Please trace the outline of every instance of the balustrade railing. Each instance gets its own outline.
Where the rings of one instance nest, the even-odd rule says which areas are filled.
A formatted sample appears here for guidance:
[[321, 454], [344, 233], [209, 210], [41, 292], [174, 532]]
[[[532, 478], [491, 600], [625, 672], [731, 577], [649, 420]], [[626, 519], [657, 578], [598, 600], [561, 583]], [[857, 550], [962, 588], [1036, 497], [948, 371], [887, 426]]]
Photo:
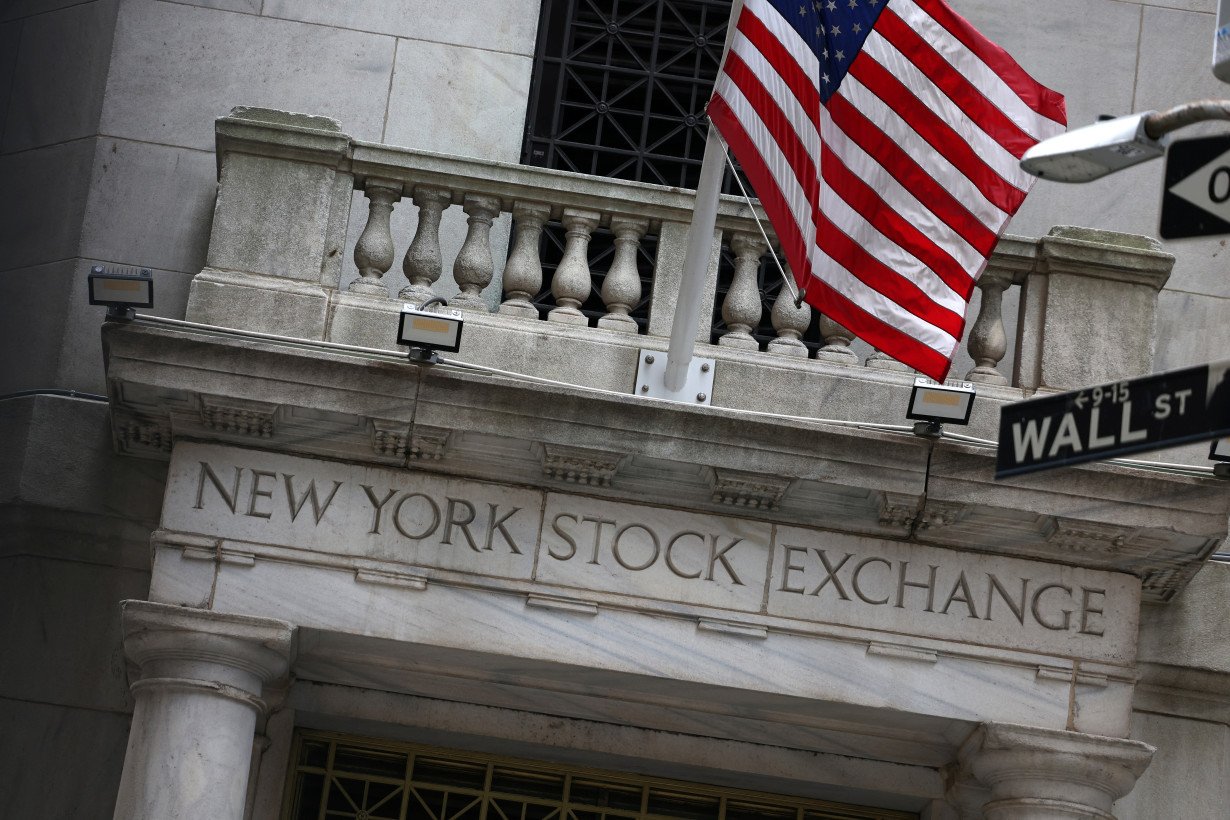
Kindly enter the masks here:
[[[237, 270], [268, 277], [285, 277], [305, 286], [313, 278], [329, 293], [350, 279], [343, 291], [351, 299], [423, 302], [439, 294], [446, 264], [459, 291], [449, 303], [472, 312], [493, 312], [504, 318], [609, 332], [612, 344], [625, 344], [637, 332], [664, 340], [669, 333], [694, 197], [689, 191], [366, 143], [320, 129], [296, 124], [295, 115], [245, 112], [219, 121], [220, 200], [204, 279], [224, 280]], [[1076, 294], [1064, 276], [1151, 288], [1149, 310], [1173, 260], [1141, 238], [1059, 228], [1041, 241], [1004, 237], [978, 283], [981, 298], [965, 344], [972, 367], [952, 375], [988, 385], [1043, 386], [1057, 384], [1057, 367], [1083, 367], [1069, 351], [1048, 352], [1058, 316], [1075, 325], [1082, 309], [1074, 295], [1066, 306], [1056, 303], [1057, 290]], [[766, 364], [811, 361], [834, 367], [907, 370], [878, 351], [864, 357], [848, 330], [794, 301], [787, 287], [766, 288], [760, 269], [768, 247], [746, 203], [726, 196], [720, 206], [715, 243], [734, 263], [722, 277], [729, 284], [710, 307], [721, 319], [714, 332], [718, 350], [729, 349], [732, 355], [764, 354]], [[327, 205], [315, 219], [287, 217], [283, 229], [273, 224], [268, 203], [280, 186], [300, 197], [308, 177], [314, 179]], [[364, 192], [367, 219], [353, 246], [354, 274], [342, 276], [335, 258], [352, 208], [350, 189]], [[450, 212], [465, 216], [464, 238], [454, 259], [445, 258], [443, 227]], [[259, 212], [266, 241], [285, 243], [287, 250], [251, 251], [259, 237], [234, 235], [251, 228], [244, 209]], [[562, 256], [544, 267], [544, 226], [560, 224], [564, 235]], [[654, 249], [648, 322], [630, 315], [643, 300], [645, 246]], [[1016, 287], [1021, 307], [1015, 338], [1009, 338], [1004, 316], [1005, 295]], [[412, 236], [394, 236], [393, 213], [411, 207], [418, 219]], [[602, 254], [604, 270], [594, 270], [590, 243], [596, 232], [613, 236], [613, 247]], [[512, 227], [509, 249], [492, 247], [492, 226], [500, 219]], [[388, 275], [400, 249], [405, 283], [394, 296]], [[502, 297], [497, 305], [482, 296], [502, 268]], [[332, 313], [318, 322], [324, 339], [339, 325]], [[717, 291], [718, 265], [710, 262], [708, 293]], [[315, 319], [301, 319], [305, 335], [315, 333]], [[319, 271], [310, 270], [311, 252], [319, 255]], [[1004, 363], [1010, 350], [1017, 354], [1011, 371]], [[199, 310], [208, 313], [208, 299], [198, 299]], [[550, 308], [539, 310], [548, 287]]]

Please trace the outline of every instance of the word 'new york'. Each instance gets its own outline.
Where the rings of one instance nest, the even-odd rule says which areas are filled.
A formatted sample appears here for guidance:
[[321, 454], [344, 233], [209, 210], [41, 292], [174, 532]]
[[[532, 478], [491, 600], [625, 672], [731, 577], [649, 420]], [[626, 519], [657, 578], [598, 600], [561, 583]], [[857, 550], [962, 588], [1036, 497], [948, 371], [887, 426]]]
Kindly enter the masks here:
[[[413, 541], [436, 539], [443, 545], [461, 544], [476, 552], [491, 551], [499, 541], [514, 554], [524, 554], [508, 528], [509, 522], [522, 509], [489, 502], [485, 511], [467, 499], [446, 496], [439, 500], [422, 492], [388, 489], [360, 484], [371, 514], [367, 535], [379, 535], [389, 526], [403, 538]], [[344, 483], [336, 479], [325, 495], [312, 478], [305, 484], [293, 474], [235, 466], [226, 483], [208, 463], [201, 461], [194, 509], [204, 509], [207, 490], [210, 486], [233, 514], [263, 519], [273, 518], [277, 495], [283, 495], [290, 521], [294, 523], [310, 503], [315, 526], [323, 521]], [[242, 492], [247, 474], [246, 493]]]

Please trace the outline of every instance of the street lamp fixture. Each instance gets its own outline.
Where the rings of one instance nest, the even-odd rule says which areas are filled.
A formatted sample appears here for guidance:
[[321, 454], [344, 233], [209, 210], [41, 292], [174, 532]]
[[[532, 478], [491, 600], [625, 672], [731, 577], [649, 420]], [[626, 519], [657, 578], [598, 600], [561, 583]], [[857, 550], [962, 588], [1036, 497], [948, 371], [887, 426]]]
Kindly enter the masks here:
[[1176, 130], [1195, 123], [1212, 120], [1230, 120], [1230, 100], [1206, 100], [1184, 104], [1162, 112], [1152, 111], [1109, 119], [1064, 133], [1037, 143], [1024, 154], [1020, 162], [1022, 169], [1035, 176], [1051, 181], [1078, 183], [1088, 182], [1129, 167], [1163, 156], [1166, 149], [1166, 136]]

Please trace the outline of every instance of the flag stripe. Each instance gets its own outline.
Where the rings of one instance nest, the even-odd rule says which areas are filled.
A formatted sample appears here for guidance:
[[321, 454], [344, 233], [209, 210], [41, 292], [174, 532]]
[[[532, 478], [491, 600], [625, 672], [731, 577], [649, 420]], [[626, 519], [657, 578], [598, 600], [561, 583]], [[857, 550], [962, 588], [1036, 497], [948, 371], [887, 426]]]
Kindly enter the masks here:
[[1019, 158], [985, 130], [984, 125], [973, 119], [948, 96], [937, 84], [891, 43], [877, 33], [871, 35], [866, 42], [865, 51], [918, 100], [918, 105], [930, 111], [961, 140], [969, 146], [970, 151], [998, 177], [1017, 190], [1027, 190], [1033, 178], [1019, 167]]
[[909, 363], [916, 369], [926, 374], [946, 373], [950, 363], [947, 356], [915, 338], [909, 333], [889, 325], [873, 314], [863, 305], [816, 277], [807, 285], [812, 298], [825, 305], [824, 311], [827, 316], [877, 349], [901, 361]]
[[[844, 134], [859, 134], [858, 146], [913, 196], [922, 201], [984, 256], [989, 255], [997, 240], [996, 232], [985, 225], [956, 194], [938, 182], [899, 144], [878, 129], [863, 112], [839, 95], [834, 95], [825, 109]], [[824, 138], [827, 143], [829, 138], [826, 133]]]
[[[815, 174], [804, 180], [796, 176], [785, 153], [780, 148], [766, 123], [760, 117], [773, 107], [763, 103], [760, 109], [755, 108], [728, 74], [721, 78], [722, 86], [719, 91], [729, 107], [738, 114], [738, 120], [748, 140], [764, 163], [769, 179], [782, 196], [786, 214], [806, 246], [814, 242], [814, 203], [818, 197], [818, 181]], [[805, 259], [805, 251], [800, 256]]]
[[[964, 302], [969, 299], [974, 283], [961, 265], [902, 214], [912, 209], [898, 209], [891, 206], [870, 186], [849, 169], [835, 151], [827, 150], [822, 156], [821, 170], [823, 178], [831, 187], [842, 191], [842, 195], [829, 201], [836, 207], [845, 206], [856, 212], [890, 243], [898, 249], [910, 248], [913, 252], [911, 256], [917, 264], [939, 279], [947, 290]], [[936, 299], [947, 304], [948, 300], [940, 296]]]
[[1035, 83], [1006, 55], [936, 0], [882, 0], [788, 3], [783, 0], [746, 0], [708, 110], [760, 197], [807, 301], [875, 347], [938, 380], [946, 377], [965, 327], [968, 300], [998, 238], [1034, 181], [1019, 169], [1018, 157], [1039, 138], [1062, 128], [1063, 98]]
[[[900, 309], [899, 305], [875, 288], [868, 285], [848, 270], [841, 262], [827, 255], [822, 248], [815, 247], [812, 256], [812, 264], [826, 271], [825, 282], [830, 285], [834, 292], [841, 293], [864, 308], [866, 312], [887, 327], [895, 330], [947, 356], [955, 346], [958, 337], [932, 325]], [[880, 348], [891, 355], [893, 351]]]
[[856, 87], [850, 81], [856, 79], [871, 94], [898, 116], [899, 122], [888, 120], [890, 128], [897, 127], [894, 133], [902, 143], [912, 140], [915, 135], [923, 140], [960, 174], [972, 183], [989, 203], [1001, 212], [1013, 213], [1024, 199], [1024, 193], [1007, 182], [985, 163], [973, 147], [928, 108], [897, 78], [865, 51], [855, 60], [841, 94], [850, 89], [849, 97], [853, 102]]
[[[744, 36], [735, 38], [730, 51], [737, 54], [749, 65], [759, 68], [752, 54], [758, 54], [765, 65], [779, 76], [805, 112], [818, 112], [820, 104], [818, 92], [814, 83], [792, 53], [786, 47], [759, 19], [745, 14], [739, 21], [738, 30]], [[818, 124], [813, 113], [807, 117], [818, 129]], [[763, 78], [763, 74], [757, 69], [757, 74]]]
[[940, 0], [893, 0], [894, 8], [912, 4], [960, 43], [990, 69], [1010, 89], [1012, 93], [1033, 111], [1060, 127], [1055, 133], [1061, 132], [1066, 124], [1066, 109], [1062, 95], [1050, 90], [1034, 81], [1007, 52], [984, 36]]
[[740, 158], [740, 165], [759, 196], [760, 201], [773, 226], [784, 253], [796, 272], [807, 271], [808, 249], [811, 238], [805, 239], [789, 205], [757, 146], [744, 128], [745, 121], [734, 112], [724, 97], [715, 95], [710, 101], [708, 109], [710, 119], [720, 131], [733, 152]]
[[936, 50], [933, 45], [922, 38], [901, 19], [890, 6], [883, 12], [876, 31], [917, 66], [971, 121], [985, 123], [989, 134], [995, 135], [1002, 146], [1018, 159], [1038, 140], [985, 95], [969, 80], [950, 65]]
[[[959, 334], [963, 318], [935, 302], [916, 284], [866, 250], [866, 232], [851, 220], [842, 220], [846, 225], [839, 227], [829, 220], [829, 211], [817, 213], [817, 239], [820, 250], [843, 267], [868, 287], [920, 320], [932, 325], [951, 335]], [[884, 252], [885, 248], [881, 245], [877, 250]], [[839, 219], [847, 214], [838, 214]], [[849, 233], [842, 227], [850, 229]]]

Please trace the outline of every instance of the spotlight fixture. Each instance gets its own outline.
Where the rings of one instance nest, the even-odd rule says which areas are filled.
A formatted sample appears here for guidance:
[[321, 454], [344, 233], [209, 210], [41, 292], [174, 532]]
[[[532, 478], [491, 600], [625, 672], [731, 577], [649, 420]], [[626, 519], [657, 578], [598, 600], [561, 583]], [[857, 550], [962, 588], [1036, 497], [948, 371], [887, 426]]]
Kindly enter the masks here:
[[1230, 478], [1230, 438], [1221, 438], [1213, 441], [1209, 455], [1209, 459], [1217, 463], [1214, 466], [1214, 475], [1223, 478]]
[[907, 418], [915, 420], [914, 433], [922, 437], [937, 438], [942, 434], [942, 423], [968, 425], [975, 394], [974, 384], [967, 382], [954, 382], [941, 384], [925, 377], [917, 377], [914, 382], [907, 411]]
[[413, 361], [433, 364], [441, 361], [436, 351], [458, 352], [463, 324], [460, 310], [451, 310], [446, 313], [429, 312], [424, 309], [437, 303], [447, 305], [446, 301], [437, 297], [420, 305], [404, 304], [400, 317], [396, 344], [409, 346], [409, 358]]
[[135, 315], [135, 308], [153, 308], [153, 285], [152, 272], [148, 269], [123, 269], [109, 270], [100, 265], [94, 265], [88, 277], [89, 301], [90, 305], [102, 305], [108, 308], [106, 319], [117, 321], [130, 321]]

